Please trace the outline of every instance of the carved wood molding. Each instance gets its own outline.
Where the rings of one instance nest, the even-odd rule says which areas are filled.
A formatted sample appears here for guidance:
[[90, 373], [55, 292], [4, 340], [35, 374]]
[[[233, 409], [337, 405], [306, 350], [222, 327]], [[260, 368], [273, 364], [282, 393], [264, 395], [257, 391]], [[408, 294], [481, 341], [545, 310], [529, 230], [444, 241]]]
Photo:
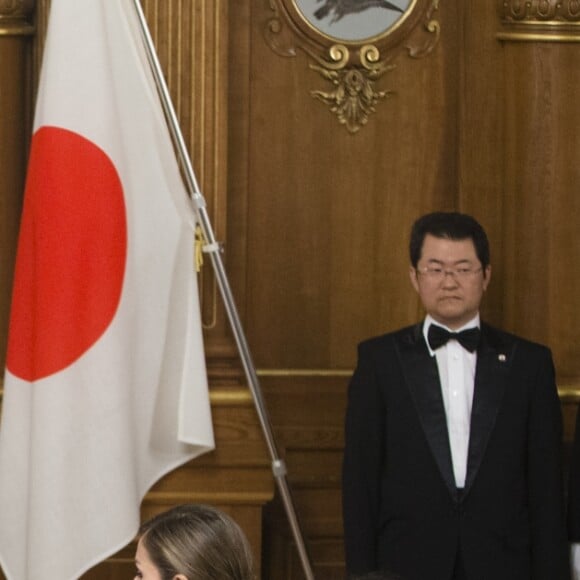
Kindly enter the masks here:
[[559, 396], [562, 402], [576, 402], [580, 403], [580, 382], [571, 381], [567, 381], [562, 384], [558, 384], [558, 390]]
[[0, 0], [0, 36], [9, 36], [32, 35], [34, 31], [31, 21], [35, 5], [34, 0]]
[[[295, 57], [299, 49], [312, 60], [308, 66], [332, 85], [328, 90], [317, 89], [309, 91], [312, 97], [326, 104], [351, 134], [358, 132], [367, 122], [379, 102], [394, 94], [394, 90], [378, 90], [377, 83], [382, 76], [395, 68], [394, 59], [405, 50], [410, 58], [420, 58], [429, 55], [438, 43], [440, 32], [440, 26], [437, 15], [440, 0], [401, 0], [396, 4], [382, 0], [380, 7], [385, 15], [389, 11], [395, 15], [382, 29], [371, 21], [363, 22], [365, 26], [358, 36], [354, 19], [351, 33], [345, 34], [345, 29], [333, 36], [332, 24], [344, 18], [355, 18], [380, 3], [369, 0], [364, 8], [353, 0], [325, 0], [325, 4], [316, 3], [314, 16], [304, 10], [304, 5], [314, 6], [312, 0], [268, 0], [270, 14], [264, 30], [265, 40], [275, 53], [284, 57]], [[316, 22], [317, 18], [321, 20], [326, 19], [325, 26]], [[381, 14], [380, 10], [371, 14]]]
[[499, 7], [501, 29], [497, 34], [498, 39], [505, 41], [552, 42], [580, 42], [580, 0], [500, 0]]
[[17, 15], [29, 15], [31, 14], [35, 4], [34, 0], [0, 0], [0, 17], [12, 16]]

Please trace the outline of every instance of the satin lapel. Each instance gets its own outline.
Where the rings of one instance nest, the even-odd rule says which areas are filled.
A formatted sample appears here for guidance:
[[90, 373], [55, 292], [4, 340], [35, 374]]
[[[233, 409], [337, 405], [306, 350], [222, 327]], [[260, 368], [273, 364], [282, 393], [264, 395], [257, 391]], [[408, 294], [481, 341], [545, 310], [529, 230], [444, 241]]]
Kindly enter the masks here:
[[398, 350], [402, 367], [407, 384], [412, 396], [428, 443], [443, 478], [453, 495], [456, 493], [456, 488], [453, 471], [446, 419], [436, 359], [430, 355], [422, 334], [422, 325], [420, 324], [403, 336]]
[[470, 435], [465, 491], [467, 492], [473, 483], [481, 463], [503, 399], [512, 358], [511, 348], [499, 342], [493, 331], [482, 327], [482, 340], [478, 351], [471, 418]]

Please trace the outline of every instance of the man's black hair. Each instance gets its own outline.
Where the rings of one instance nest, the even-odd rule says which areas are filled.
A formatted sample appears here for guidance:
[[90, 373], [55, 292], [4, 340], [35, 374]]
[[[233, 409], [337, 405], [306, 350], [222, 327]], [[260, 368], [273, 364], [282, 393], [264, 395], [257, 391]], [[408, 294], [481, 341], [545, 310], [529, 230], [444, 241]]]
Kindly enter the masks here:
[[456, 212], [435, 212], [424, 215], [415, 221], [411, 231], [409, 247], [411, 264], [415, 269], [420, 259], [425, 236], [429, 234], [435, 237], [459, 241], [459, 240], [472, 239], [477, 256], [484, 269], [490, 264], [490, 253], [488, 239], [484, 229], [472, 216]]

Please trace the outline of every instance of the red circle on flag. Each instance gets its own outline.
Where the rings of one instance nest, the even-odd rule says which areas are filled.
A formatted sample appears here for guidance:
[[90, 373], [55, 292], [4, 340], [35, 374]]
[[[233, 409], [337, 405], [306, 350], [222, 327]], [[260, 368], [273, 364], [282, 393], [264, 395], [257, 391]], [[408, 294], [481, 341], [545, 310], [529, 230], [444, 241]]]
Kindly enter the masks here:
[[62, 370], [75, 361], [97, 341], [112, 321], [120, 301], [125, 269], [127, 249], [127, 219], [122, 184], [113, 163], [104, 151], [82, 136], [64, 129], [53, 127], [42, 127], [34, 135], [32, 140], [14, 281], [7, 356], [7, 369], [13, 374], [27, 381], [37, 380]]

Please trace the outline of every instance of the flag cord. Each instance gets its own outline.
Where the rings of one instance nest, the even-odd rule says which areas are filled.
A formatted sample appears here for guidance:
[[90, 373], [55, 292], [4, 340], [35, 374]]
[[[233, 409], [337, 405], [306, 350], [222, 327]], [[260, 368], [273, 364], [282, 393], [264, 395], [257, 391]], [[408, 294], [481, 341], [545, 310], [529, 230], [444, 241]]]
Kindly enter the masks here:
[[287, 470], [284, 462], [279, 456], [257, 374], [235, 304], [221, 255], [221, 246], [216, 240], [206, 206], [205, 200], [199, 188], [177, 117], [147, 23], [139, 0], [133, 0], [138, 17], [141, 31], [151, 68], [166, 117], [167, 123], [175, 145], [188, 191], [197, 214], [199, 225], [202, 231], [203, 244], [202, 249], [209, 254], [234, 337], [270, 455], [272, 469], [298, 551], [306, 580], [314, 580], [314, 575], [287, 479]]

